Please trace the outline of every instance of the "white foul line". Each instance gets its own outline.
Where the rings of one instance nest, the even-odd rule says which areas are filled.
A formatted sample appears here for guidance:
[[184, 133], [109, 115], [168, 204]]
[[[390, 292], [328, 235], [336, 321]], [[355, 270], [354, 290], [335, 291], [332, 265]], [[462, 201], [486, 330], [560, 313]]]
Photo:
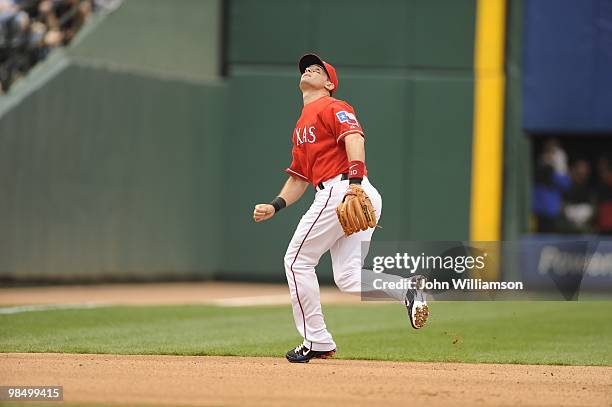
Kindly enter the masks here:
[[0, 307], [0, 315], [14, 314], [27, 312], [48, 311], [53, 310], [76, 309], [90, 309], [104, 307], [109, 305], [96, 304], [94, 303], [87, 303], [83, 304], [50, 304], [30, 305], [7, 307]]
[[[37, 312], [59, 310], [93, 309], [97, 308], [121, 305], [123, 304], [107, 304], [84, 303], [80, 304], [40, 304], [5, 307], [0, 307], [0, 315], [6, 315], [30, 312]], [[290, 300], [288, 294], [280, 295], [256, 296], [247, 297], [227, 298], [217, 299], [210, 302], [213, 305], [231, 307], [237, 307], [259, 305], [276, 305], [289, 304]]]

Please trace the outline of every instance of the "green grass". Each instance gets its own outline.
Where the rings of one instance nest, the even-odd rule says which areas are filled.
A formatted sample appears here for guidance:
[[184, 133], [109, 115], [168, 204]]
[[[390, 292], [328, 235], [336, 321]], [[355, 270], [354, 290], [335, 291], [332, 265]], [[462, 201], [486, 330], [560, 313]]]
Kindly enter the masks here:
[[[434, 302], [429, 326], [419, 331], [410, 328], [404, 307], [397, 304], [324, 305], [327, 324], [338, 345], [338, 358], [388, 360], [588, 365], [612, 365], [612, 302]], [[92, 309], [42, 311], [0, 316], [0, 352], [46, 352], [139, 354], [270, 356], [282, 357], [286, 351], [300, 342], [289, 306], [269, 306], [236, 308], [192, 306], [111, 307]]]

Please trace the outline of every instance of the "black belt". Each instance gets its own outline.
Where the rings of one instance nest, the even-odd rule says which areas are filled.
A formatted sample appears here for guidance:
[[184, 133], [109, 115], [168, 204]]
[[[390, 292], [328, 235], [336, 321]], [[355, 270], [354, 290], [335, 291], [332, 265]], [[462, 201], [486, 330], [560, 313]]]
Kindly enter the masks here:
[[[323, 182], [319, 182], [317, 185], [318, 190], [322, 190], [324, 189], [324, 185]], [[348, 180], [348, 173], [343, 173], [341, 179], [342, 181], [347, 180]]]

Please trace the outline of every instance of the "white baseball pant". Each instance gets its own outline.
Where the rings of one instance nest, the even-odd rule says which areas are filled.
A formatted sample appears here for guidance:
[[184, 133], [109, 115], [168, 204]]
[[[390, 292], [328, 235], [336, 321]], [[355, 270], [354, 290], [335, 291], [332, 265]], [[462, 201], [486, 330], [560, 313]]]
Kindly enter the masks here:
[[[362, 256], [362, 242], [370, 242], [374, 228], [345, 237], [336, 213], [336, 208], [343, 198], [349, 184], [349, 180], [341, 180], [341, 174], [323, 183], [325, 189], [317, 190], [314, 201], [308, 210], [301, 219], [289, 244], [284, 259], [284, 263], [292, 302], [294, 321], [299, 332], [304, 339], [303, 345], [312, 350], [323, 351], [335, 349], [336, 345], [326, 327], [320, 301], [320, 291], [315, 269], [321, 256], [329, 250], [331, 253], [334, 281], [341, 291], [357, 294], [361, 293], [362, 286], [361, 277], [363, 263]], [[362, 186], [372, 202], [379, 220], [382, 212], [382, 198], [376, 189], [366, 178], [363, 179]], [[363, 253], [364, 259], [367, 253]]]

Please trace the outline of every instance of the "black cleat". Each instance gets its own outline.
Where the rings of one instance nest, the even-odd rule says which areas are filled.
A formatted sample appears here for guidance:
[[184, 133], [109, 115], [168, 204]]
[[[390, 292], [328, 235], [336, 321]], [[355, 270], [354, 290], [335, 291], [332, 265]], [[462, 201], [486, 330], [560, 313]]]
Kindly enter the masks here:
[[416, 275], [409, 280], [415, 281], [415, 289], [408, 289], [405, 298], [405, 304], [407, 308], [410, 322], [414, 329], [419, 329], [424, 327], [427, 321], [429, 315], [429, 311], [424, 290], [424, 285], [426, 281], [425, 277], [420, 275]]
[[336, 349], [331, 350], [327, 351], [316, 351], [310, 350], [302, 344], [297, 347], [287, 352], [286, 357], [289, 362], [294, 363], [308, 363], [311, 359], [315, 358], [322, 359], [326, 359], [332, 357], [336, 353]]

